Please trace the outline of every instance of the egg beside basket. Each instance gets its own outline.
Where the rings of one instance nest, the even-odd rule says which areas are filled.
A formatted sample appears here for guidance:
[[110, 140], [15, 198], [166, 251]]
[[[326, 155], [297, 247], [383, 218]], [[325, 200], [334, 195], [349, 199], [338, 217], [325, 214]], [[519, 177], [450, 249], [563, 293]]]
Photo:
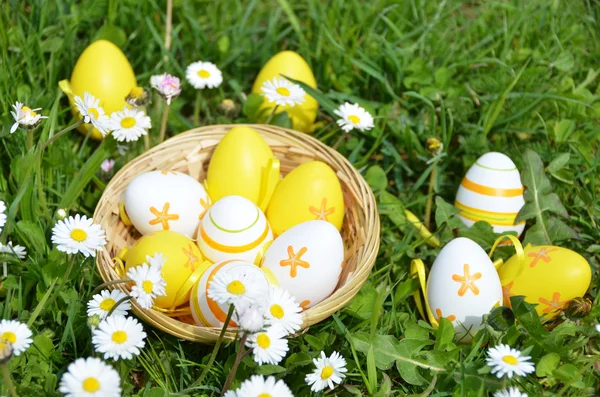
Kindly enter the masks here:
[[[343, 190], [345, 208], [345, 216], [341, 232], [344, 243], [344, 269], [334, 292], [320, 303], [302, 312], [304, 328], [324, 320], [349, 302], [356, 294], [367, 279], [374, 264], [379, 249], [380, 223], [374, 196], [369, 186], [356, 169], [339, 153], [309, 135], [278, 127], [265, 125], [248, 125], [260, 134], [279, 160], [282, 177], [299, 165], [312, 160], [319, 160], [329, 165], [336, 173]], [[108, 243], [96, 258], [97, 268], [104, 282], [121, 279], [114, 266], [113, 260], [123, 248], [129, 248], [141, 235], [131, 226], [126, 226], [119, 217], [119, 203], [128, 184], [138, 175], [152, 170], [166, 170], [183, 172], [202, 182], [205, 178], [208, 165], [215, 147], [229, 130], [237, 125], [216, 125], [194, 129], [178, 135], [159, 145], [128, 163], [111, 180], [99, 201], [94, 214], [94, 219], [106, 231]], [[221, 329], [191, 325], [152, 309], [144, 310], [133, 301], [132, 310], [138, 318], [165, 332], [186, 340], [203, 343], [214, 343], [217, 339]], [[235, 330], [229, 330], [226, 336], [232, 339], [235, 335]], [[126, 287], [120, 283], [115, 286], [126, 292]]]

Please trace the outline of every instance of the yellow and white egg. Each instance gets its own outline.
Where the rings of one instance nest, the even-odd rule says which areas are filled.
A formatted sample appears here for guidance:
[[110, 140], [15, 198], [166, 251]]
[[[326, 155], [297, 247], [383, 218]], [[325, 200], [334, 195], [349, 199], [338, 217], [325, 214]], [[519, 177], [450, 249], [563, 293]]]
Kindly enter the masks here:
[[317, 304], [329, 296], [335, 289], [342, 271], [344, 256], [344, 247], [341, 235], [334, 225], [322, 220], [312, 220], [297, 225], [289, 229], [276, 238], [266, 251], [261, 268], [270, 270], [282, 288], [288, 290], [290, 294], [296, 298], [302, 308], [307, 309]]
[[455, 328], [457, 340], [468, 343], [482, 326], [482, 315], [489, 313], [493, 308], [502, 304], [502, 289], [499, 277], [493, 264], [484, 250], [476, 243], [470, 239], [461, 237], [452, 240], [443, 247], [433, 264], [427, 282], [427, 303], [436, 320], [444, 317], [451, 321]]
[[[219, 303], [208, 297], [208, 289], [211, 283], [218, 274], [228, 273], [232, 276], [232, 280], [236, 280], [243, 273], [247, 281], [250, 280], [252, 289], [267, 291], [270, 284], [276, 283], [271, 279], [258, 267], [252, 263], [236, 260], [230, 260], [216, 263], [207, 269], [199, 281], [194, 287], [191, 294], [190, 303], [191, 313], [197, 325], [204, 327], [222, 327], [226, 319], [229, 308], [227, 303]], [[235, 317], [230, 321], [229, 326], [236, 327]], [[250, 286], [240, 286], [238, 281], [234, 287], [237, 289], [242, 288], [247, 288]]]
[[121, 210], [121, 217], [126, 224], [131, 224], [143, 235], [156, 231], [167, 230], [179, 232], [190, 238], [194, 238], [200, 221], [210, 204], [210, 199], [206, 191], [200, 182], [188, 175], [180, 172], [166, 171], [151, 171], [138, 176], [131, 181], [125, 190]]
[[467, 226], [471, 226], [478, 221], [486, 221], [494, 228], [495, 233], [501, 233], [513, 231], [519, 235], [524, 231], [525, 221], [515, 224], [516, 216], [525, 203], [523, 195], [523, 187], [517, 167], [509, 157], [501, 153], [495, 152], [489, 152], [478, 158], [476, 162], [469, 169], [458, 190], [455, 202], [455, 206], [461, 211], [458, 216]]
[[274, 240], [271, 228], [263, 212], [249, 199], [239, 196], [226, 196], [213, 204], [207, 211], [201, 221], [197, 241], [199, 248], [206, 257], [215, 263], [235, 259], [253, 263], [262, 251], [264, 246]]

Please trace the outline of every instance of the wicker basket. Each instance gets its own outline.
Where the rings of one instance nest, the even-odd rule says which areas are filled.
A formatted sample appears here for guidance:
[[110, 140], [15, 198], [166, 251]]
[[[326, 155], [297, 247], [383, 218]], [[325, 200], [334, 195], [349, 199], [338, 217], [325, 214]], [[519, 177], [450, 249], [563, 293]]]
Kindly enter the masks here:
[[[339, 283], [334, 293], [322, 302], [303, 312], [304, 328], [321, 321], [341, 308], [351, 300], [368, 278], [379, 248], [380, 223], [374, 196], [366, 182], [353, 166], [340, 154], [309, 135], [277, 127], [265, 125], [248, 125], [259, 133], [271, 147], [276, 157], [280, 159], [281, 171], [284, 176], [300, 164], [316, 159], [325, 162], [336, 171], [342, 185], [346, 210], [342, 232], [345, 245], [345, 266]], [[119, 217], [119, 202], [129, 182], [139, 174], [154, 170], [169, 170], [186, 172], [200, 181], [204, 180], [209, 161], [215, 147], [223, 137], [234, 125], [218, 125], [199, 128], [178, 135], [159, 145], [130, 162], [115, 175], [105, 190], [95, 210], [94, 220], [105, 229], [109, 242], [97, 257], [97, 267], [104, 282], [120, 279], [111, 260], [124, 248], [130, 247], [139, 236], [133, 227], [124, 226]], [[144, 310], [132, 302], [133, 312], [141, 319], [158, 328], [177, 337], [195, 342], [208, 343], [215, 342], [221, 329], [190, 325], [153, 310]], [[235, 337], [235, 329], [227, 333], [228, 338]], [[116, 286], [126, 291], [123, 283]]]

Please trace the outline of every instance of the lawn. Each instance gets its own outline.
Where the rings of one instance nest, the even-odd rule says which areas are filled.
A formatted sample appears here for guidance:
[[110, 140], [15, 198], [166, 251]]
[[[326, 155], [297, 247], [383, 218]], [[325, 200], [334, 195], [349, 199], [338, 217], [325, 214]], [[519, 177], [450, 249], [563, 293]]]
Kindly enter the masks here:
[[[90, 216], [113, 173], [145, 151], [143, 139], [132, 144], [122, 156], [112, 138], [101, 144], [73, 131], [39, 150], [54, 134], [75, 122], [68, 101], [57, 84], [68, 77], [82, 50], [99, 37], [119, 45], [133, 66], [138, 84], [148, 86], [150, 76], [167, 72], [184, 79], [186, 66], [199, 59], [214, 62], [223, 72], [223, 85], [198, 94], [188, 83], [171, 105], [167, 128], [168, 137], [203, 125], [257, 122], [247, 99], [258, 71], [270, 57], [286, 48], [300, 53], [310, 65], [318, 82], [320, 108], [313, 136], [341, 152], [367, 179], [377, 198], [382, 227], [380, 252], [369, 280], [348, 306], [289, 341], [290, 352], [281, 364], [259, 366], [246, 356], [236, 374], [235, 387], [255, 373], [283, 378], [295, 396], [489, 396], [505, 387], [515, 386], [530, 396], [596, 396], [600, 387], [600, 333], [595, 327], [600, 317], [599, 277], [600, 239], [599, 183], [600, 95], [600, 9], [594, 0], [506, 0], [472, 1], [446, 0], [216, 1], [174, 0], [171, 49], [165, 47], [166, 2], [129, 0], [79, 1], [10, 0], [0, 3], [0, 199], [6, 203], [8, 220], [0, 235], [0, 241], [23, 245], [29, 254], [22, 261], [5, 253], [0, 261], [8, 263], [8, 274], [0, 290], [0, 316], [29, 324], [35, 340], [27, 352], [10, 360], [8, 366], [19, 396], [60, 396], [57, 386], [68, 365], [76, 359], [94, 355], [85, 307], [101, 280], [93, 258], [60, 253], [50, 241], [59, 210]], [[427, 222], [442, 246], [458, 235], [473, 238], [488, 252], [497, 237], [485, 223], [468, 230], [457, 223], [453, 201], [464, 174], [479, 156], [489, 151], [501, 151], [515, 162], [529, 193], [544, 185], [546, 204], [529, 213], [524, 242], [559, 245], [583, 255], [592, 268], [592, 282], [585, 300], [574, 302], [552, 322], [542, 321], [530, 306], [515, 299], [512, 312], [501, 309], [470, 344], [457, 343], [445, 320], [437, 332], [419, 313], [412, 296], [419, 284], [410, 278], [410, 262], [418, 257], [431, 266], [441, 248], [430, 245], [404, 217], [406, 209]], [[140, 357], [111, 363], [121, 376], [123, 396], [219, 396], [234, 360], [236, 344], [226, 342], [200, 385], [193, 385], [207, 365], [213, 347], [184, 341], [146, 325], [147, 343]], [[333, 391], [313, 393], [303, 380], [322, 350], [340, 352], [348, 362], [347, 378]], [[486, 364], [488, 348], [504, 342], [530, 356], [537, 369], [525, 377], [497, 378]], [[351, 132], [343, 139], [330, 105], [356, 101], [375, 116], [375, 129]], [[12, 104], [18, 101], [41, 107], [48, 118], [35, 130], [31, 150], [25, 130], [10, 133]], [[157, 144], [163, 103], [157, 96], [146, 109], [152, 120], [151, 144]], [[427, 140], [434, 137], [443, 144], [437, 155], [428, 149]], [[114, 170], [105, 173], [99, 166], [109, 157], [116, 162]], [[515, 250], [503, 246], [494, 257], [509, 258]], [[224, 112], [222, 101], [231, 99], [237, 108]], [[5, 382], [0, 385], [0, 395], [11, 395]], [[273, 121], [289, 127], [289, 120], [281, 116]]]

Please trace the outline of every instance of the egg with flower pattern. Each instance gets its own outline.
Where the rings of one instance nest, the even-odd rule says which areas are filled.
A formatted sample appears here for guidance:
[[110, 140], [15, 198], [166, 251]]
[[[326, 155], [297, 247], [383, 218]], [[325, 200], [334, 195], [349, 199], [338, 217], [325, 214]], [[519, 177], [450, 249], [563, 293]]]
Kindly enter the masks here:
[[540, 316], [551, 318], [555, 317], [569, 301], [575, 298], [584, 296], [590, 285], [592, 274], [590, 266], [584, 257], [573, 251], [562, 247], [546, 245], [536, 246], [528, 245], [524, 250], [524, 263], [520, 261], [518, 255], [512, 256], [507, 262], [500, 266], [498, 271], [502, 285], [505, 305], [510, 307], [510, 296], [524, 295], [526, 301], [533, 304], [537, 304], [536, 310]]
[[125, 224], [131, 224], [143, 235], [162, 230], [169, 230], [181, 233], [194, 239], [200, 220], [210, 205], [210, 199], [206, 191], [200, 182], [188, 175], [180, 172], [168, 171], [150, 171], [135, 177], [128, 185], [124, 193], [121, 208], [121, 217]]
[[478, 221], [485, 221], [491, 225], [496, 233], [501, 233], [509, 231], [514, 231], [519, 235], [523, 232], [525, 225], [524, 221], [515, 224], [516, 216], [525, 203], [523, 195], [523, 187], [518, 169], [511, 159], [502, 153], [490, 152], [483, 155], [470, 167], [459, 188], [456, 196], [455, 205], [460, 211], [458, 217], [469, 227]]
[[270, 270], [282, 288], [288, 290], [296, 299], [304, 309], [312, 307], [327, 298], [336, 288], [344, 265], [344, 246], [340, 233], [331, 223], [321, 220], [312, 220], [297, 225], [289, 229], [276, 238], [266, 251], [261, 268]]
[[470, 239], [461, 237], [452, 240], [444, 246], [433, 263], [427, 282], [427, 301], [430, 309], [436, 319], [444, 317], [451, 321], [455, 328], [457, 339], [468, 343], [481, 327], [483, 315], [489, 313], [491, 309], [502, 304], [502, 291], [500, 280], [492, 262], [484, 250], [476, 243]]

